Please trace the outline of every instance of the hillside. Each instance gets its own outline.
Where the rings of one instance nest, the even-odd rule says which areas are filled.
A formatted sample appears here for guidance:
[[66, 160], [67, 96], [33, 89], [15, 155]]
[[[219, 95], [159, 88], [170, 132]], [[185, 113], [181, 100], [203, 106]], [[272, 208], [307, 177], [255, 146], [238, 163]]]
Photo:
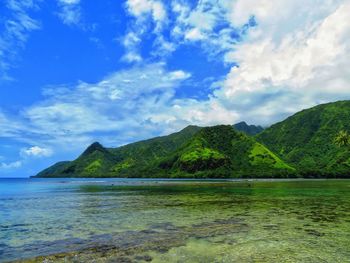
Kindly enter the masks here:
[[158, 137], [147, 140], [141, 141], [116, 148], [105, 148], [99, 143], [94, 143], [87, 148], [82, 155], [72, 162], [60, 162], [38, 173], [37, 177], [120, 177], [119, 173], [124, 173], [124, 169], [135, 173], [142, 168], [159, 159], [173, 151], [179, 147], [201, 129], [201, 127], [191, 125], [180, 131], [167, 136]]
[[242, 177], [284, 177], [293, 173], [294, 169], [283, 161], [263, 145], [257, 142], [252, 138], [240, 132], [237, 132], [232, 126], [224, 125], [208, 127], [202, 129], [185, 144], [174, 152], [169, 156], [160, 161], [158, 165], [150, 167], [150, 174], [154, 174], [173, 177], [181, 177], [226, 178], [231, 177], [235, 178]]
[[334, 139], [339, 131], [344, 130], [350, 131], [350, 101], [340, 101], [321, 105], [299, 112], [283, 121], [272, 126], [256, 136], [257, 140], [265, 145], [275, 152], [285, 160], [299, 169], [300, 173], [306, 176], [346, 176], [350, 175], [350, 153], [348, 148], [337, 147], [334, 143]]
[[341, 130], [350, 131], [350, 101], [339, 101], [339, 102], [324, 104], [299, 112], [283, 121], [273, 125], [259, 133], [254, 137], [248, 136], [250, 126], [245, 123], [233, 126], [223, 125], [202, 128], [195, 126], [189, 126], [179, 132], [167, 136], [159, 137], [126, 145], [118, 148], [105, 148], [98, 143], [94, 143], [86, 149], [82, 155], [72, 162], [60, 162], [46, 169], [36, 176], [41, 177], [183, 177], [224, 178], [231, 177], [284, 177], [288, 176], [321, 177], [350, 177], [350, 148], [335, 146], [334, 139]]
[[238, 131], [240, 131], [248, 135], [253, 136], [263, 131], [264, 129], [263, 127], [254, 125], [248, 125], [245, 121], [234, 124], [233, 127]]
[[100, 177], [104, 175], [109, 176], [111, 167], [117, 162], [121, 161], [118, 156], [114, 155], [100, 144], [96, 142], [91, 145], [75, 160], [71, 162], [61, 162], [54, 165], [48, 168], [41, 172], [36, 176], [41, 177]]
[[236, 130], [231, 126], [219, 126], [202, 128], [195, 126], [189, 126], [181, 131], [170, 135], [139, 142], [116, 148], [105, 148], [97, 142], [87, 148], [82, 155], [72, 162], [62, 162], [48, 168], [37, 175], [39, 177], [184, 177], [188, 178], [197, 177], [209, 178], [238, 177], [263, 177], [286, 176], [293, 173], [293, 169], [263, 145], [257, 142], [252, 138]]

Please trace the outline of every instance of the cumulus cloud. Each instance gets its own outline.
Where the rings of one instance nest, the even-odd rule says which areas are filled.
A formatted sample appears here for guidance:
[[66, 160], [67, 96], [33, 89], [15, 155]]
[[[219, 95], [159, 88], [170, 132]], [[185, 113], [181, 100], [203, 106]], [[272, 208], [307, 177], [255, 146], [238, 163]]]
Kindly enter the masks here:
[[[223, 0], [203, 0], [194, 4], [187, 1], [173, 0], [167, 10], [175, 15], [175, 20], [167, 24], [167, 28], [171, 33], [168, 39], [161, 39], [171, 44], [168, 52], [173, 52], [179, 46], [198, 42], [210, 58], [221, 59], [225, 65], [232, 65], [229, 73], [217, 87], [213, 93], [205, 103], [214, 102], [221, 107], [235, 114], [240, 119], [264, 125], [268, 125], [304, 108], [310, 107], [316, 104], [342, 99], [350, 98], [349, 82], [349, 74], [350, 20], [346, 18], [349, 11], [350, 0], [332, 0], [326, 1], [318, 0], [306, 2], [301, 0], [292, 1], [284, 0], [239, 0], [235, 1]], [[139, 17], [144, 12], [152, 12], [147, 0], [130, 13]], [[141, 43], [142, 35], [139, 36], [136, 46]], [[151, 54], [165, 54], [158, 51]], [[155, 45], [156, 50], [161, 45]]]
[[[221, 89], [216, 91], [216, 95], [225, 107], [234, 109], [243, 116], [261, 124], [269, 124], [297, 111], [314, 105], [318, 103], [350, 98], [349, 60], [350, 34], [350, 21], [347, 17], [350, 10], [350, 1], [328, 1], [327, 9], [322, 3], [309, 5], [301, 1], [286, 1], [285, 8], [280, 7], [283, 1], [267, 1], [260, 5], [255, 1], [237, 1], [234, 6], [233, 23], [241, 23], [252, 14], [256, 15], [259, 26], [250, 32], [246, 41], [236, 45], [234, 50], [227, 52], [225, 58], [227, 62], [237, 62], [239, 66], [233, 66]], [[287, 24], [288, 31], [282, 31], [285, 19], [296, 20], [293, 25]], [[302, 10], [303, 17], [294, 17], [298, 10]], [[277, 13], [271, 19], [268, 13]], [[275, 8], [282, 9], [281, 13], [275, 12]], [[276, 25], [283, 25], [275, 29]]]
[[52, 150], [48, 148], [44, 148], [37, 146], [33, 146], [29, 148], [25, 148], [21, 149], [20, 155], [24, 157], [48, 157], [52, 155], [53, 153], [53, 151]]

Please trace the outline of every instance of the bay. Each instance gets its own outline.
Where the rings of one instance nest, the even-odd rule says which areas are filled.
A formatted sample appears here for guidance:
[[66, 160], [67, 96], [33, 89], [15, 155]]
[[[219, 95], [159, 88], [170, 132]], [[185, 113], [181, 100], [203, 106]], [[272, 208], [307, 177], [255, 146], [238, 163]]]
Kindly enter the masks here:
[[145, 262], [149, 261], [156, 262], [350, 262], [350, 180], [214, 180], [120, 179], [61, 179], [0, 179], [0, 263], [19, 260], [30, 262], [44, 261], [53, 262]]

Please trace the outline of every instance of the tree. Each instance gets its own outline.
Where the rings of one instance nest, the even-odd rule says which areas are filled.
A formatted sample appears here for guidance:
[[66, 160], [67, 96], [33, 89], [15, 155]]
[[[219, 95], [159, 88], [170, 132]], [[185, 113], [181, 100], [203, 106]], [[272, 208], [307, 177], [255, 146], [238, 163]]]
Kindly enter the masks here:
[[340, 131], [337, 135], [334, 140], [334, 143], [338, 146], [342, 147], [343, 146], [349, 146], [350, 144], [350, 136], [347, 131], [341, 130], [343, 131]]

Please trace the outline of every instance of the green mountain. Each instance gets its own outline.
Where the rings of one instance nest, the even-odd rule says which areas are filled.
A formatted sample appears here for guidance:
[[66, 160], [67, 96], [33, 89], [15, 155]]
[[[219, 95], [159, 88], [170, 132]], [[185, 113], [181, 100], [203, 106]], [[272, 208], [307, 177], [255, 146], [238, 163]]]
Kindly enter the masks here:
[[350, 131], [350, 101], [340, 101], [321, 105], [299, 112], [283, 121], [272, 126], [256, 136], [257, 140], [265, 145], [284, 159], [296, 167], [303, 176], [350, 176], [350, 150], [346, 147], [339, 147], [334, 144], [334, 139], [338, 133], [342, 130]]
[[90, 177], [93, 175], [100, 177], [104, 175], [110, 176], [110, 168], [116, 163], [122, 161], [119, 157], [113, 154], [97, 142], [96, 142], [91, 145], [75, 160], [71, 162], [61, 162], [54, 165], [44, 170], [37, 175], [39, 177]]
[[191, 178], [195, 177], [206, 178], [241, 177], [278, 177], [291, 175], [295, 170], [283, 161], [272, 152], [253, 138], [235, 130], [232, 126], [221, 125], [203, 128], [195, 126], [189, 126], [181, 131], [170, 135], [134, 143], [121, 147], [108, 149], [97, 143], [91, 145], [75, 161], [59, 163], [39, 173], [37, 177], [182, 177]]
[[105, 148], [99, 143], [94, 143], [87, 148], [82, 155], [72, 162], [60, 162], [44, 170], [37, 175], [37, 177], [120, 177], [127, 169], [128, 173], [128, 177], [133, 175], [130, 173], [138, 174], [139, 170], [168, 154], [176, 149], [201, 129], [201, 127], [195, 126], [189, 126], [181, 131], [167, 136], [160, 137], [129, 144], [128, 145], [116, 148]]
[[350, 131], [350, 101], [339, 101], [339, 102], [324, 104], [299, 112], [283, 121], [273, 125], [253, 137], [246, 135], [254, 133], [245, 122], [234, 127], [222, 125], [202, 128], [195, 126], [189, 126], [179, 132], [167, 136], [159, 137], [126, 145], [118, 148], [105, 148], [98, 143], [91, 144], [76, 160], [69, 162], [60, 162], [39, 173], [37, 177], [184, 177], [188, 178], [275, 177], [299, 176], [308, 177], [350, 177], [350, 147], [338, 147], [333, 141], [340, 131]]
[[232, 126], [224, 125], [208, 127], [202, 129], [197, 133], [187, 142], [171, 154], [158, 162], [157, 164], [147, 168], [145, 174], [154, 174], [163, 177], [182, 177], [211, 178], [266, 177], [283, 177], [293, 174], [294, 169], [283, 161], [263, 145], [255, 141], [255, 139], [235, 130]]
[[233, 127], [238, 131], [240, 131], [248, 135], [253, 136], [263, 131], [264, 129], [263, 127], [254, 125], [248, 125], [245, 121], [234, 124]]

